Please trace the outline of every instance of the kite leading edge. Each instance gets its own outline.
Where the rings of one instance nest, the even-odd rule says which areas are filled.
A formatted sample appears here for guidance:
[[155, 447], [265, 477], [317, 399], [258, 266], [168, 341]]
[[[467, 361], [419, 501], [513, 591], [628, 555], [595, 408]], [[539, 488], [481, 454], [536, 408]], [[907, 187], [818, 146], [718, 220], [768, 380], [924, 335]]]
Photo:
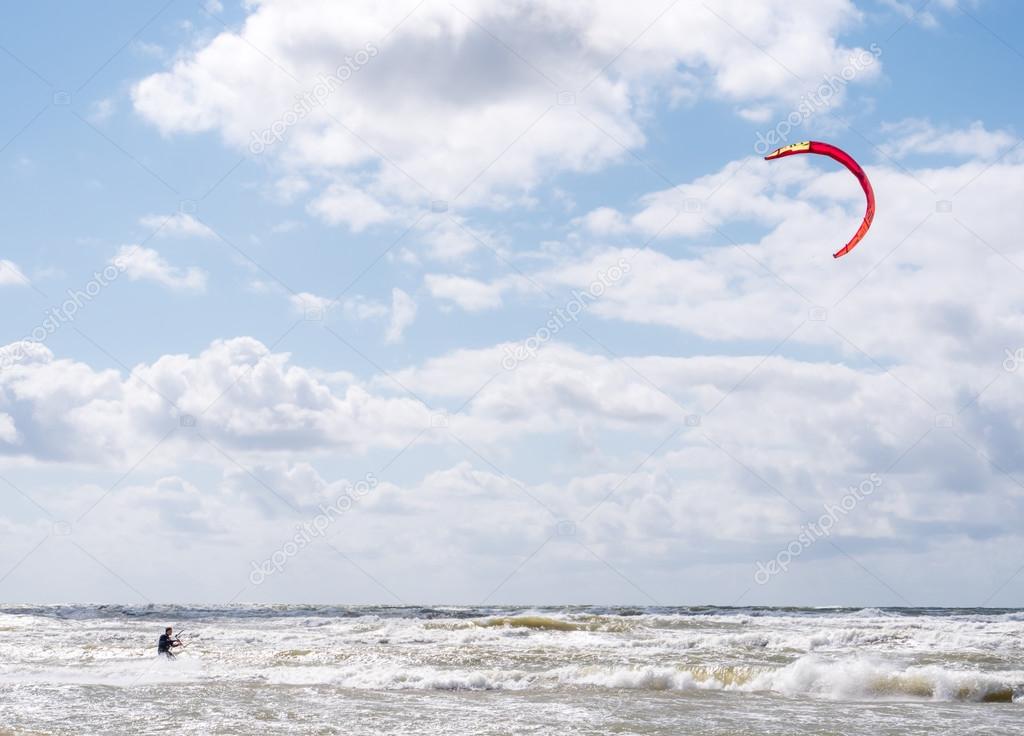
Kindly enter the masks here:
[[867, 202], [866, 211], [862, 222], [857, 231], [847, 244], [833, 254], [833, 258], [839, 258], [849, 252], [863, 239], [871, 225], [875, 212], [875, 198], [872, 186], [866, 174], [860, 165], [848, 154], [837, 147], [826, 143], [814, 141], [806, 141], [781, 147], [765, 156], [765, 160], [771, 160], [797, 154], [812, 153], [827, 156], [839, 162], [855, 175], [862, 186]]

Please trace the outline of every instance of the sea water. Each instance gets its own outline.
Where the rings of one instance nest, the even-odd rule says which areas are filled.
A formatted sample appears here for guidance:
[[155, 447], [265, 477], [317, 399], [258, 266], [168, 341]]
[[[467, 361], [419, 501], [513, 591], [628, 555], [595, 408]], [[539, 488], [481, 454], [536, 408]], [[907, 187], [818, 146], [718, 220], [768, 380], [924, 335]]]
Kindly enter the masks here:
[[[602, 608], [598, 607], [523, 608], [268, 606], [7, 606], [0, 606], [0, 734], [634, 734], [898, 736], [934, 734], [992, 736], [1024, 735], [1024, 611], [981, 609]], [[181, 631], [188, 646], [173, 661], [156, 656], [156, 640], [168, 624]]]

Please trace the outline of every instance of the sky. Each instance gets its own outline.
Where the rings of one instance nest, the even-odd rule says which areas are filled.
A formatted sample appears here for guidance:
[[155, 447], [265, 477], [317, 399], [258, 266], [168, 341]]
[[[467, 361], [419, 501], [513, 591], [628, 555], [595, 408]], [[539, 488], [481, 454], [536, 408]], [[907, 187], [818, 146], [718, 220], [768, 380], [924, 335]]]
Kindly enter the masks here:
[[[1024, 239], [1024, 144], [1021, 138], [1024, 7], [995, 0], [817, 0], [605, 2], [165, 0], [109, 3], [104, 12], [45, 1], [8, 7], [0, 37], [0, 457], [0, 600], [8, 602], [271, 602], [433, 604], [1024, 606]], [[808, 139], [830, 141], [860, 160], [877, 191], [878, 211], [868, 238], [841, 260], [830, 257], [856, 230], [865, 206], [857, 179], [823, 156], [762, 160], [771, 148]]]

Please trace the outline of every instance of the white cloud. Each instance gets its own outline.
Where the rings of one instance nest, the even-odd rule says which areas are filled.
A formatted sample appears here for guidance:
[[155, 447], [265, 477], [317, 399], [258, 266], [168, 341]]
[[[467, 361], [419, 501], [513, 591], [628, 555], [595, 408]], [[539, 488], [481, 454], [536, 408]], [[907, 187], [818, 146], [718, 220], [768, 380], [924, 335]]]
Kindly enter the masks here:
[[390, 221], [394, 215], [375, 198], [363, 191], [351, 186], [339, 183], [331, 186], [309, 204], [309, 211], [331, 224], [347, 224], [353, 232], [360, 232], [372, 225]]
[[157, 251], [139, 246], [123, 246], [110, 262], [121, 268], [131, 281], [146, 280], [154, 281], [172, 290], [201, 292], [205, 290], [207, 274], [197, 267], [179, 268], [168, 263]]
[[389, 311], [387, 305], [367, 298], [358, 294], [357, 296], [346, 299], [343, 305], [343, 312], [346, 318], [353, 320], [369, 320], [382, 318], [388, 315]]
[[311, 187], [310, 181], [303, 177], [294, 175], [290, 175], [281, 178], [274, 182], [273, 189], [276, 199], [283, 204], [287, 204], [292, 202], [299, 196], [309, 191]]
[[14, 445], [19, 442], [20, 436], [15, 425], [14, 418], [8, 414], [0, 413], [0, 442], [10, 445]]
[[[148, 357], [130, 370], [102, 369], [33, 344], [0, 372], [0, 466], [31, 466], [47, 473], [133, 473], [105, 499], [103, 522], [74, 533], [86, 548], [104, 544], [134, 572], [180, 547], [215, 598], [227, 577], [293, 534], [295, 520], [274, 495], [307, 510], [338, 495], [352, 476], [385, 466], [394, 474], [357, 505], [358, 523], [344, 525], [345, 548], [414, 599], [479, 599], [535, 550], [545, 597], [580, 569], [553, 528], [557, 519], [579, 520], [574, 539], [674, 596], [695, 560], [728, 582], [747, 574], [762, 542], [777, 550], [849, 486], [878, 471], [884, 488], [838, 530], [883, 578], [914, 562], [914, 581], [959, 576], [968, 583], [1020, 549], [1024, 369], [1002, 365], [1024, 347], [1024, 297], [1021, 293], [1024, 157], [1001, 154], [1014, 137], [978, 123], [960, 131], [911, 120], [887, 130], [889, 155], [952, 154], [968, 159], [956, 166], [904, 170], [859, 149], [879, 196], [875, 226], [856, 252], [837, 262], [829, 255], [857, 225], [864, 204], [856, 181], [829, 161], [800, 157], [770, 164], [750, 157], [627, 204], [597, 201], [564, 238], [523, 254], [520, 240], [469, 227], [459, 207], [529, 205], [537, 184], [561, 172], [597, 170], [640, 144], [652, 100], [664, 93], [682, 104], [717, 95], [750, 120], [768, 120], [794, 91], [789, 76], [755, 49], [757, 43], [809, 80], [845, 59], [835, 37], [860, 20], [851, 2], [681, 2], [637, 39], [663, 4], [469, 2], [424, 4], [341, 89], [294, 127], [267, 155], [275, 183], [266, 191], [286, 202], [311, 192], [309, 212], [360, 231], [435, 203], [393, 255], [403, 265], [427, 256], [446, 263], [423, 281], [429, 296], [468, 311], [497, 310], [509, 294], [531, 293], [521, 276], [480, 269], [471, 255], [515, 259], [545, 291], [568, 296], [626, 257], [631, 271], [586, 307], [586, 329], [551, 333], [546, 295], [532, 324], [510, 315], [487, 321], [484, 343], [385, 366], [369, 344], [370, 362], [343, 350], [331, 353], [325, 370], [247, 337], [215, 341], [201, 352]], [[237, 148], [294, 103], [295, 88], [252, 50], [253, 45], [307, 80], [331, 65], [334, 51], [384, 36], [402, 14], [386, 5], [265, 2], [248, 4], [245, 23], [183, 53], [171, 71], [145, 79], [133, 90], [137, 110], [167, 132], [214, 131]], [[336, 316], [371, 321], [365, 332], [398, 343], [417, 317], [416, 296], [390, 288], [343, 301]], [[125, 248], [126, 274], [181, 289], [202, 289], [206, 273], [172, 266], [157, 251]], [[54, 504], [81, 507], [106, 494], [110, 483], [72, 485], [56, 478]], [[296, 310], [329, 310], [333, 300], [306, 291], [287, 297]], [[313, 558], [295, 570], [298, 597], [327, 569]], [[173, 215], [168, 234], [211, 237], [194, 217]], [[0, 548], [14, 560], [9, 540], [22, 525], [0, 518]], [[562, 87], [577, 91], [575, 104], [549, 107]], [[505, 358], [533, 338], [525, 357], [509, 369]], [[580, 87], [613, 57], [616, 61], [585, 91]], [[251, 289], [282, 295], [279, 286], [259, 280]], [[475, 19], [516, 49], [513, 54], [474, 23]], [[957, 566], [919, 564], [928, 552]]]
[[[404, 600], [480, 600], [504, 580], [498, 600], [528, 604], [541, 600], [589, 601], [597, 588], [607, 603], [639, 602], [642, 595], [622, 582], [616, 571], [661, 600], [674, 602], [681, 582], [713, 598], [733, 600], [749, 586], [744, 603], [783, 603], [779, 579], [768, 586], [751, 586], [755, 560], [773, 555], [829, 504], [838, 505], [846, 487], [862, 480], [856, 475], [832, 474], [813, 483], [797, 469], [770, 479], [807, 512], [805, 516], [711, 444], [685, 438], [656, 454], [633, 474], [593, 469], [560, 480], [534, 481], [519, 472], [502, 473], [476, 458], [442, 459], [435, 469], [398, 481], [385, 477], [369, 492], [356, 498], [323, 534], [335, 550], [318, 537], [261, 587], [248, 584], [252, 561], [265, 559], [296, 533], [296, 516], [284, 503], [299, 507], [308, 522], [319, 512], [318, 505], [336, 502], [359, 474], [330, 473], [307, 462], [269, 462], [225, 468], [222, 479], [193, 480], [176, 473], [155, 473], [150, 480], [135, 475], [103, 498], [101, 505], [74, 528], [75, 543], [116, 568], [119, 576], [146, 593], [164, 584], [150, 560], [172, 557], [191, 574], [178, 587], [194, 598], [213, 598], [226, 587], [246, 590], [243, 600], [355, 601], [381, 598], [389, 593], [348, 565], [338, 571], [338, 549]], [[933, 475], [918, 470], [941, 445], [931, 438], [910, 455], [907, 471], [886, 474], [878, 491], [834, 525], [832, 540], [860, 564], [851, 563], [823, 541], [784, 576], [803, 578], [817, 564], [825, 565], [820, 583], [791, 595], [790, 604], [865, 598], [887, 603], [892, 597], [877, 580], [885, 580], [914, 602], [947, 604], [951, 584], [966, 600], [982, 600], [1013, 574], [1021, 519], [1011, 492], [960, 495], [932, 486]], [[92, 564], [75, 548], [51, 537], [41, 555], [32, 555], [4, 586], [23, 599], [31, 578], [47, 580], [46, 569]], [[0, 521], [0, 551], [10, 557], [32, 548], [50, 527]], [[75, 518], [107, 489], [83, 484], [45, 502], [63, 518]], [[90, 579], [93, 600], [124, 600], [123, 582], [103, 577]], [[984, 530], [1001, 519], [1012, 525], [1010, 534], [968, 536], [951, 530], [970, 528]], [[920, 564], [934, 554], [944, 560], [954, 550], [959, 565]], [[572, 535], [558, 535], [558, 518], [577, 519]], [[324, 591], [318, 582], [344, 573], [340, 588]], [[985, 560], [1006, 560], [993, 572], [979, 576]], [[728, 449], [749, 464], [752, 457], [731, 444]]]
[[[552, 341], [514, 370], [502, 369], [505, 345], [454, 351], [361, 384], [350, 375], [311, 370], [247, 337], [216, 342], [197, 356], [166, 355], [125, 375], [58, 358], [41, 346], [30, 359], [0, 373], [0, 435], [0, 457], [92, 466], [109, 463], [116, 472], [146, 456], [128, 483], [103, 500], [103, 529], [146, 529], [146, 544], [174, 545], [181, 534], [190, 549], [224, 546], [202, 570], [212, 580], [264, 557], [292, 534], [294, 520], [284, 502], [308, 510], [338, 497], [348, 483], [314, 465], [325, 458], [357, 457], [351, 477], [379, 466], [414, 439], [428, 458], [403, 469], [400, 483], [388, 472], [377, 489], [354, 504], [359, 523], [344, 526], [345, 550], [412, 596], [420, 584], [408, 570], [410, 558], [442, 567], [471, 556], [477, 563], [464, 582], [468, 588], [503, 576], [555, 532], [556, 519], [578, 519], [575, 538], [617, 564], [648, 570], [657, 595], [675, 588], [681, 566], [699, 552], [738, 575], [753, 575], [753, 558], [769, 555], [872, 471], [883, 475], [883, 486], [865, 505], [841, 520], [837, 535], [872, 542], [871, 570], [883, 576], [909, 554], [963, 540], [958, 529], [972, 528], [999, 548], [1019, 548], [1021, 490], [1004, 474], [1024, 467], [1015, 438], [1023, 431], [1020, 393], [1012, 380], [994, 384], [952, 430], [935, 426], [935, 414], [900, 383], [922, 386], [914, 377], [898, 379], [876, 368], [765, 355], [639, 356], [622, 359]], [[927, 388], [936, 404], [956, 403], [967, 384], [940, 365], [936, 375], [953, 380]], [[547, 470], [539, 481], [519, 460], [537, 444], [542, 443]], [[437, 411], [462, 406], [443, 429], [421, 434]], [[114, 542], [76, 527], [76, 538], [87, 548]], [[198, 481], [191, 472], [209, 466], [222, 470], [224, 482]], [[565, 573], [567, 562], [556, 551], [543, 565]], [[103, 487], [77, 494], [79, 507], [104, 494]], [[395, 394], [397, 381], [430, 403]], [[390, 448], [380, 462], [362, 462], [373, 449]], [[178, 425], [179, 411], [196, 417], [195, 429]], [[467, 590], [455, 587], [437, 593], [450, 601]], [[118, 535], [120, 548], [139, 548]], [[384, 535], [397, 545], [380, 547]]]
[[584, 228], [589, 232], [602, 235], [617, 234], [627, 231], [628, 227], [621, 213], [612, 208], [604, 206], [596, 209], [577, 219], [576, 224]]
[[392, 291], [392, 301], [390, 319], [385, 338], [387, 342], [400, 342], [404, 332], [415, 320], [418, 308], [416, 302], [405, 292], [395, 287]]
[[905, 0], [881, 0], [881, 2], [895, 10], [908, 21], [912, 20], [927, 28], [934, 28], [938, 26], [938, 21], [935, 15], [925, 10], [928, 4], [918, 5], [914, 4]]
[[[234, 464], [205, 445], [210, 440], [234, 457], [294, 457], [296, 453], [400, 447], [429, 426], [432, 412], [473, 399], [463, 411], [449, 419], [452, 432], [479, 448], [588, 427], [631, 434], [642, 446], [682, 426], [686, 415], [704, 415], [702, 430], [733, 444], [764, 467], [802, 467], [808, 472], [873, 467], [932, 424], [933, 414], [889, 376], [830, 364], [754, 355], [681, 358], [650, 356], [622, 361], [553, 342], [513, 370], [502, 370], [503, 346], [454, 352], [361, 385], [348, 374], [325, 375], [294, 364], [287, 354], [272, 353], [250, 337], [216, 342], [197, 356], [167, 355], [150, 364], [137, 365], [130, 376], [55, 357], [46, 349], [0, 373], [0, 411], [13, 418], [4, 434], [23, 438], [15, 447], [1, 447], [3, 454], [49, 460], [115, 465], [152, 447], [168, 430], [174, 430], [157, 465], [192, 456], [225, 468]], [[1011, 385], [983, 397], [980, 406], [1008, 418], [1018, 415]], [[202, 438], [177, 424], [179, 414], [194, 415]], [[395, 398], [396, 380], [431, 403], [431, 407], [403, 393]], [[446, 433], [423, 438], [424, 443], [451, 442]], [[946, 396], [956, 396], [958, 385], [943, 388]], [[980, 435], [972, 439], [984, 446], [993, 441]], [[850, 426], [858, 426], [858, 437], [850, 438]]]
[[[210, 441], [236, 457], [259, 456], [269, 453], [314, 452], [330, 449], [360, 452], [369, 447], [399, 447], [429, 425], [430, 411], [416, 399], [372, 394], [345, 373], [326, 374], [290, 364], [290, 355], [269, 352], [265, 346], [250, 337], [215, 342], [197, 356], [165, 355], [152, 363], [135, 366], [130, 376], [123, 377], [115, 370], [95, 370], [86, 364], [57, 358], [43, 345], [0, 373], [0, 411], [15, 419], [4, 435], [17, 432], [22, 439], [13, 447], [0, 442], [0, 455], [52, 462], [73, 462], [102, 466], [121, 463], [150, 449], [166, 434], [164, 452], [152, 462], [174, 465], [200, 453], [217, 466], [223, 463], [205, 442]], [[179, 424], [180, 415], [194, 416], [205, 441]]]
[[[592, 171], [620, 159], [646, 141], [640, 126], [652, 100], [662, 93], [691, 98], [700, 90], [748, 108], [792, 105], [802, 90], [795, 91], [790, 72], [812, 81], [837, 70], [858, 50], [841, 46], [837, 35], [859, 22], [860, 14], [849, 1], [769, 0], [754, 10], [740, 0], [706, 3], [684, 0], [665, 11], [664, 3], [648, 0], [626, 6], [594, 1], [586, 3], [476, 0], [457, 8], [445, 3], [423, 3], [403, 22], [408, 9], [365, 1], [340, 7], [335, 3], [267, 0], [254, 6], [239, 30], [222, 33], [195, 51], [186, 51], [170, 70], [141, 79], [131, 91], [136, 111], [166, 133], [218, 132], [229, 145], [240, 149], [295, 110], [296, 99], [316, 97], [268, 150], [289, 176], [330, 175], [337, 178], [312, 202], [311, 211], [331, 223], [345, 223], [357, 230], [406, 214], [405, 207], [444, 199], [452, 208], [479, 205], [503, 208], [522, 201], [540, 183], [560, 171]], [[345, 81], [316, 96], [318, 75], [336, 71], [338, 48], [357, 59], [344, 72]], [[268, 68], [267, 56], [303, 81], [296, 83]], [[361, 181], [361, 195], [351, 182]]]
[[420, 266], [421, 260], [415, 252], [407, 248], [402, 248], [396, 252], [393, 250], [388, 252], [387, 259], [389, 263], [396, 263], [408, 266]]
[[726, 222], [747, 222], [765, 226], [804, 220], [815, 211], [805, 198], [788, 196], [793, 188], [821, 183], [828, 183], [827, 198], [863, 202], [863, 196], [856, 180], [847, 174], [822, 169], [819, 162], [806, 161], [804, 157], [786, 159], [784, 164], [767, 164], [758, 156], [727, 163], [718, 171], [666, 189], [652, 192], [640, 197], [634, 210], [626, 213], [603, 205], [573, 222], [587, 233], [608, 239], [624, 235], [639, 235], [646, 241], [656, 242], [674, 237], [723, 239], [721, 228]]
[[389, 305], [359, 295], [348, 298], [339, 304], [337, 300], [306, 292], [290, 295], [289, 300], [296, 312], [317, 319], [324, 319], [332, 309], [340, 307], [341, 312], [346, 319], [357, 321], [379, 320], [387, 318], [388, 322], [384, 335], [384, 340], [389, 343], [400, 342], [406, 329], [415, 321], [418, 309], [415, 300], [401, 289], [393, 288], [391, 304]]
[[[1024, 247], [1017, 235], [1024, 226], [1024, 211], [1015, 205], [1024, 195], [1024, 158], [1011, 154], [996, 162], [975, 158], [954, 167], [910, 169], [864, 160], [878, 197], [878, 212], [868, 237], [850, 255], [835, 261], [830, 255], [854, 231], [863, 213], [863, 196], [854, 177], [827, 162], [796, 158], [770, 163], [755, 159], [728, 163], [721, 172], [638, 198], [636, 209], [599, 217], [617, 224], [604, 230], [599, 241], [609, 243], [659, 235], [648, 248], [592, 244], [588, 219], [577, 222], [584, 230], [572, 236], [577, 248], [550, 252], [552, 259], [527, 275], [551, 294], [583, 290], [622, 258], [629, 260], [632, 270], [586, 307], [586, 317], [669, 328], [744, 353], [822, 351], [819, 359], [854, 366], [863, 373], [887, 369], [887, 377], [925, 410], [954, 415], [995, 378], [985, 397], [993, 401], [1012, 381], [1001, 363], [1024, 348], [1024, 297], [1017, 285], [1024, 270]], [[425, 282], [430, 293], [470, 311], [497, 307], [510, 282], [503, 276], [489, 281], [432, 274]], [[545, 325], [524, 326], [522, 340]], [[698, 210], [686, 211], [690, 196], [702, 204]], [[1017, 427], [1019, 420], [1002, 417], [999, 421]], [[509, 408], [529, 398], [509, 399]], [[751, 224], [764, 234], [750, 237]]]
[[1021, 139], [1008, 131], [988, 131], [980, 120], [963, 129], [940, 129], [926, 120], [908, 119], [884, 128], [892, 139], [880, 147], [888, 157], [899, 159], [916, 154], [950, 156], [988, 160], [1003, 157], [1012, 147], [1021, 145]]
[[[877, 360], [900, 359], [920, 368], [942, 356], [942, 366], [954, 373], [964, 361], [991, 362], [1006, 349], [1016, 348], [1016, 333], [1024, 328], [1024, 301], [1015, 285], [1024, 269], [1024, 248], [1016, 234], [1024, 225], [1024, 214], [1014, 205], [1024, 194], [1024, 158], [1010, 155], [995, 163], [976, 158], [957, 166], [908, 170], [865, 161], [879, 204], [872, 230], [855, 251], [837, 262], [830, 255], [856, 229], [863, 212], [863, 196], [854, 177], [832, 166], [792, 158], [770, 164], [757, 160], [730, 163], [718, 174], [639, 198], [637, 211], [622, 215], [635, 232], [659, 236], [652, 248], [592, 249], [591, 253], [530, 276], [550, 288], [582, 287], [621, 256], [630, 260], [634, 269], [589, 311], [610, 319], [668, 326], [711, 340], [780, 340], [793, 333], [794, 342], [830, 345], [854, 360], [858, 354], [848, 340]], [[677, 257], [665, 242], [671, 236], [691, 238], [697, 245]], [[760, 239], [730, 237], [730, 232], [752, 223], [768, 230]], [[827, 309], [827, 321], [792, 332], [818, 306]], [[690, 214], [686, 211], [687, 197], [694, 195], [703, 208]], [[949, 199], [952, 212], [937, 210], [937, 202]]]
[[453, 275], [428, 274], [424, 281], [426, 287], [434, 298], [453, 302], [466, 311], [480, 311], [497, 308], [502, 305], [502, 286], [499, 282], [487, 283], [475, 279]]
[[140, 218], [140, 224], [152, 231], [156, 232], [158, 237], [194, 237], [206, 239], [212, 239], [217, 236], [210, 228], [187, 213], [175, 213], [167, 216], [157, 215], [148, 215]]
[[320, 319], [324, 318], [331, 307], [335, 305], [335, 300], [306, 292], [289, 295], [289, 300], [295, 312], [301, 315], [307, 316], [311, 318]]
[[[917, 23], [926, 28], [933, 29], [941, 25], [938, 16], [930, 10], [940, 8], [949, 11], [957, 8], [957, 0], [938, 0], [934, 2], [922, 3], [911, 2], [907, 0], [880, 0], [886, 5], [894, 9], [909, 21]], [[963, 0], [972, 4], [977, 4], [977, 0]]]
[[445, 214], [426, 217], [419, 221], [416, 228], [421, 234], [419, 240], [427, 249], [426, 255], [435, 260], [453, 262], [462, 259], [487, 243], [486, 247], [494, 247], [490, 242], [493, 234], [477, 229], [466, 222], [464, 218]]
[[17, 265], [10, 260], [0, 259], [0, 286], [15, 285], [28, 285], [30, 282]]

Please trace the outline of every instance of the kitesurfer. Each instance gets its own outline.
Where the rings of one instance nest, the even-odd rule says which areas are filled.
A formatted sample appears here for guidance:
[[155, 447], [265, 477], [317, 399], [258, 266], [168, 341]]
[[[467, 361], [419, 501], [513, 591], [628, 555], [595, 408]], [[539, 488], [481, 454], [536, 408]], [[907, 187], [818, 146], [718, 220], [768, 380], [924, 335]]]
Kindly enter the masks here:
[[167, 627], [164, 634], [160, 636], [158, 644], [158, 654], [172, 659], [175, 656], [172, 650], [183, 646], [182, 642], [177, 638], [173, 637], [173, 627]]

